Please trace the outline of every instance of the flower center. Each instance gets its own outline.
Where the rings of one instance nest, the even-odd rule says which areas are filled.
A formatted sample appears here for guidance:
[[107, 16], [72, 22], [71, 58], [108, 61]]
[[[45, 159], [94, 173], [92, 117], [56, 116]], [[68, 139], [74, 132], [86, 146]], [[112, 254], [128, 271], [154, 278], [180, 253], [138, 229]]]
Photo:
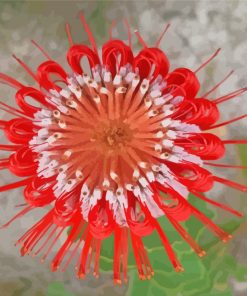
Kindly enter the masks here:
[[94, 131], [92, 141], [94, 141], [96, 145], [99, 145], [99, 149], [100, 149], [105, 153], [110, 153], [114, 151], [119, 152], [125, 149], [126, 147], [130, 142], [133, 137], [133, 132], [130, 128], [129, 125], [125, 124], [122, 120], [111, 120], [106, 123], [100, 124]]
[[[173, 97], [169, 92], [162, 94], [166, 82], [160, 78], [153, 82], [147, 79], [142, 79], [135, 73], [125, 69], [125, 73], [120, 71], [113, 79], [110, 72], [95, 73], [93, 78], [86, 74], [79, 76], [73, 76], [68, 79], [68, 88], [64, 88], [60, 92], [52, 91], [47, 99], [54, 103], [55, 109], [51, 112], [45, 109], [36, 114], [37, 122], [42, 128], [30, 143], [33, 149], [42, 154], [39, 160], [38, 173], [47, 178], [57, 174], [56, 178], [57, 182], [53, 189], [56, 196], [60, 196], [63, 192], [72, 190], [77, 184], [82, 186], [81, 195], [85, 198], [90, 197], [91, 207], [100, 197], [102, 192], [106, 191], [106, 199], [112, 202], [116, 199], [126, 206], [125, 190], [135, 190], [137, 195], [140, 190], [147, 190], [148, 184], [158, 178], [162, 178], [161, 171], [160, 159], [167, 159], [172, 157], [173, 139], [177, 136], [176, 132], [167, 127], [171, 122], [166, 118], [173, 112], [174, 104], [172, 103]], [[175, 155], [172, 160], [176, 161]]]

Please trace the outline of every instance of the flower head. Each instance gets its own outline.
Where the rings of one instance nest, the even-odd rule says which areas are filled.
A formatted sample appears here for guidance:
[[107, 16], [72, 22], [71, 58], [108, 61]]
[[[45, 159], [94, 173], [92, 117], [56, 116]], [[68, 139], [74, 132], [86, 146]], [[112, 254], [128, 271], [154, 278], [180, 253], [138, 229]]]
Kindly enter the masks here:
[[[157, 231], [170, 260], [176, 271], [184, 270], [156, 218], [165, 215], [175, 229], [200, 257], [205, 255], [205, 251], [198, 245], [180, 223], [194, 216], [225, 243], [231, 236], [216, 225], [200, 211], [187, 201], [188, 194], [192, 193], [196, 197], [241, 217], [239, 212], [204, 196], [203, 193], [211, 189], [216, 181], [246, 192], [246, 187], [212, 174], [208, 168], [212, 166], [228, 166], [208, 162], [221, 158], [225, 152], [225, 145], [245, 141], [224, 141], [212, 133], [213, 129], [245, 117], [245, 115], [216, 125], [219, 118], [218, 104], [243, 93], [246, 87], [227, 95], [209, 100], [208, 96], [217, 88], [219, 84], [201, 97], [197, 97], [201, 85], [196, 74], [217, 54], [219, 50], [195, 71], [185, 68], [180, 68], [170, 71], [168, 58], [159, 47], [160, 37], [154, 47], [147, 47], [138, 32], [135, 33], [144, 47], [135, 57], [130, 46], [119, 40], [111, 39], [103, 45], [101, 57], [94, 39], [82, 15], [81, 20], [88, 35], [91, 47], [81, 44], [74, 44], [67, 24], [68, 37], [71, 44], [67, 54], [67, 60], [72, 70], [69, 74], [43, 50], [37, 43], [32, 41], [43, 53], [47, 60], [40, 65], [35, 73], [18, 58], [14, 57], [34, 79], [39, 84], [38, 88], [24, 85], [4, 74], [0, 74], [1, 81], [16, 89], [16, 102], [19, 108], [14, 108], [2, 103], [0, 108], [15, 116], [9, 121], [1, 120], [0, 125], [11, 145], [1, 145], [0, 149], [12, 152], [7, 158], [0, 160], [0, 167], [11, 171], [14, 175], [24, 178], [20, 181], [0, 187], [2, 191], [24, 186], [25, 208], [9, 222], [37, 207], [51, 206], [47, 214], [22, 236], [17, 243], [21, 248], [21, 255], [44, 253], [42, 260], [46, 258], [64, 231], [71, 226], [70, 233], [52, 261], [52, 271], [56, 270], [62, 265], [63, 271], [74, 256], [78, 256], [77, 273], [80, 278], [84, 277], [94, 259], [94, 275], [98, 277], [101, 242], [110, 235], [114, 235], [114, 282], [119, 283], [123, 280], [127, 281], [128, 243], [130, 239], [140, 279], [150, 278], [154, 274], [142, 241], [143, 237]], [[83, 58], [87, 58], [90, 66], [90, 73], [86, 73], [80, 63]], [[39, 103], [40, 107], [27, 101], [28, 97]], [[57, 77], [52, 81], [52, 75]]]

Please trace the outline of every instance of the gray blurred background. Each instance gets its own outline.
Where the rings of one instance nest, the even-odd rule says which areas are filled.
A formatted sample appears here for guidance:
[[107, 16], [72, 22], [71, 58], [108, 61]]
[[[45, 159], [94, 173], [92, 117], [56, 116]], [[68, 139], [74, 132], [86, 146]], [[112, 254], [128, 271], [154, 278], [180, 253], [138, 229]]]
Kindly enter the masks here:
[[[58, 61], [66, 67], [66, 51], [69, 45], [65, 33], [65, 23], [70, 22], [75, 41], [87, 43], [87, 37], [78, 18], [78, 12], [82, 10], [100, 47], [108, 38], [108, 30], [113, 19], [119, 21], [113, 32], [114, 38], [127, 39], [126, 30], [121, 22], [124, 16], [128, 19], [133, 31], [137, 28], [148, 45], [152, 46], [167, 22], [171, 23], [171, 27], [161, 43], [161, 47], [167, 54], [171, 62], [171, 69], [182, 66], [195, 69], [219, 47], [223, 49], [219, 56], [199, 74], [202, 85], [202, 93], [217, 83], [232, 69], [236, 70], [234, 75], [219, 89], [215, 95], [225, 94], [233, 90], [247, 85], [247, 34], [247, 1], [243, 0], [195, 1], [140, 1], [4, 1], [0, 0], [0, 71], [16, 78], [25, 83], [33, 84], [33, 82], [19, 66], [11, 56], [14, 53], [34, 69], [45, 59], [29, 40], [34, 39], [42, 45], [54, 59]], [[12, 296], [101, 295], [132, 295], [129, 286], [115, 287], [112, 283], [112, 277], [110, 272], [104, 273], [98, 281], [89, 276], [85, 281], [78, 281], [74, 276], [72, 266], [64, 273], [50, 273], [49, 268], [49, 263], [40, 264], [38, 259], [34, 259], [27, 257], [21, 258], [17, 249], [14, 244], [21, 234], [36, 221], [45, 211], [37, 210], [14, 223], [8, 228], [0, 231], [0, 296]], [[247, 214], [247, 202], [246, 195], [228, 189], [218, 184], [210, 195], [226, 203]], [[1, 193], [0, 221], [2, 225], [18, 211], [15, 205], [22, 203], [21, 190]], [[247, 231], [245, 222], [236, 233], [234, 239], [229, 245], [229, 251], [239, 263], [246, 264]], [[223, 120], [247, 113], [247, 95], [243, 95], [221, 106]], [[247, 121], [243, 120], [233, 124], [227, 129], [221, 129], [217, 132], [224, 138], [246, 138]], [[229, 277], [228, 284], [232, 294], [218, 294], [242, 296], [247, 295], [247, 280], [240, 283], [233, 277]], [[235, 164], [242, 162], [238, 149], [230, 144], [228, 151], [228, 156], [221, 162]], [[245, 175], [238, 171], [216, 170], [217, 175], [223, 174], [233, 180], [246, 183]], [[0, 100], [14, 105], [14, 91], [1, 85]], [[0, 172], [1, 186], [16, 179], [5, 171]], [[220, 211], [217, 216], [216, 221], [221, 223], [229, 218], [229, 214]], [[141, 48], [133, 35], [133, 40], [135, 52]], [[60, 292], [60, 282], [67, 292]], [[1, 118], [9, 117], [1, 111]], [[184, 295], [182, 290], [177, 296]], [[49, 288], [54, 282], [58, 284]], [[0, 134], [2, 143], [4, 137]], [[189, 295], [201, 295], [197, 293]]]

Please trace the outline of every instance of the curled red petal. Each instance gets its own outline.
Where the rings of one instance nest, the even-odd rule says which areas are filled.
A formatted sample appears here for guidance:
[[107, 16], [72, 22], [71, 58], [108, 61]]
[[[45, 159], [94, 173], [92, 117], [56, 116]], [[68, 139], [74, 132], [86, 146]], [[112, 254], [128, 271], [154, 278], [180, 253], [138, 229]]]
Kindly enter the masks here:
[[54, 178], [46, 179], [42, 179], [37, 177], [32, 180], [32, 182], [27, 185], [24, 191], [24, 196], [27, 203], [33, 206], [38, 207], [42, 207], [52, 202], [55, 198], [53, 192], [52, 187], [54, 184]]
[[206, 99], [201, 98], [199, 99], [189, 100], [185, 100], [180, 104], [179, 108], [172, 116], [172, 118], [182, 120], [187, 123], [194, 124], [198, 125], [201, 129], [207, 129], [219, 119], [219, 111], [216, 104]]
[[130, 229], [135, 235], [143, 237], [144, 236], [149, 235], [153, 232], [154, 228], [150, 220], [150, 219], [149, 215], [145, 214], [143, 209], [143, 205], [137, 201], [135, 201], [136, 199], [133, 193], [134, 192], [129, 191], [128, 193], [128, 197], [129, 205], [125, 212], [127, 222]]
[[69, 64], [74, 72], [81, 74], [84, 72], [82, 68], [80, 63], [82, 58], [85, 57], [88, 59], [89, 64], [91, 68], [94, 68], [95, 66], [100, 64], [100, 61], [98, 55], [91, 49], [87, 46], [83, 45], [74, 45], [72, 46], [71, 46], [67, 54], [67, 59]]
[[213, 176], [210, 172], [203, 168], [195, 164], [191, 163], [171, 163], [167, 161], [166, 164], [177, 178], [177, 180], [187, 187], [190, 191], [195, 190], [202, 192], [204, 192], [210, 190], [213, 186], [214, 180]]
[[220, 158], [224, 156], [225, 152], [225, 148], [223, 143], [216, 135], [208, 133], [195, 133], [197, 134], [193, 134], [187, 138], [184, 139], [180, 139], [176, 140], [176, 144], [179, 145], [184, 148], [191, 154], [198, 155], [201, 159], [206, 160], [215, 160]]
[[53, 81], [52, 81], [50, 76], [53, 75], [54, 75], [60, 78], [58, 79], [67, 85], [66, 81], [67, 75], [63, 68], [57, 63], [54, 61], [46, 61], [39, 66], [37, 70], [38, 74], [38, 78], [40, 86], [40, 87], [45, 89], [49, 91], [50, 89], [54, 89], [58, 90], [62, 89]]
[[177, 221], [185, 221], [190, 217], [191, 213], [191, 208], [186, 205], [183, 201], [184, 200], [180, 200], [176, 197], [177, 193], [171, 188], [165, 186], [156, 182], [156, 188], [159, 189], [159, 192], [156, 191], [153, 196], [154, 200], [159, 207], [163, 210], [165, 214], [170, 216], [173, 219]]
[[153, 80], [160, 74], [163, 78], [166, 77], [169, 70], [169, 62], [164, 52], [162, 51], [158, 48], [143, 48], [139, 53], [134, 59], [133, 64], [133, 68], [139, 70], [139, 74], [142, 79], [151, 76]]
[[111, 40], [109, 41], [103, 45], [102, 50], [102, 57], [103, 63], [111, 73], [114, 77], [120, 67], [125, 66], [128, 64], [132, 65], [133, 59], [133, 54], [131, 48], [124, 43], [120, 40]]
[[22, 118], [14, 118], [6, 123], [4, 130], [6, 136], [9, 140], [10, 141], [16, 144], [28, 144], [28, 143], [33, 137], [34, 136], [33, 127], [32, 121]]
[[55, 201], [54, 208], [54, 220], [57, 225], [65, 227], [66, 226], [70, 225], [73, 221], [79, 217], [82, 219], [80, 212], [79, 201], [78, 188], [76, 188], [70, 192], [65, 192]]
[[44, 106], [51, 108], [51, 105], [45, 100], [45, 96], [38, 90], [31, 87], [24, 87], [17, 91], [16, 96], [16, 101], [19, 107], [24, 111], [26, 115], [33, 117], [34, 114], [42, 108], [38, 107], [32, 105], [26, 101], [27, 96], [28, 97]]
[[103, 200], [99, 202], [89, 211], [88, 219], [90, 232], [93, 236], [94, 238], [99, 239], [103, 239], [111, 235], [115, 227], [115, 222], [114, 220], [112, 211], [110, 210], [108, 202], [104, 200]]
[[193, 99], [199, 91], [200, 85], [199, 81], [195, 73], [190, 70], [186, 68], [177, 68], [172, 72], [168, 74], [167, 81], [168, 85], [171, 84], [179, 85], [180, 86], [185, 90], [187, 98], [189, 99]]
[[[201, 258], [203, 256], [206, 254], [204, 250], [199, 246], [189, 234], [181, 225], [179, 222], [184, 221], [185, 221], [191, 216], [193, 212], [191, 207], [185, 202], [183, 202], [183, 199], [179, 198], [177, 192], [176, 192], [171, 188], [167, 188], [157, 185], [161, 189], [162, 193], [155, 195], [155, 199], [160, 207], [164, 212], [167, 218], [177, 231], [183, 238]], [[171, 199], [172, 196], [172, 200], [176, 200], [178, 204], [178, 206], [171, 206], [169, 207], [165, 205], [160, 206], [159, 202], [160, 198], [160, 197], [164, 197], [164, 194], [168, 196], [170, 198], [165, 199], [166, 202]], [[158, 195], [158, 199], [157, 201], [157, 197]], [[170, 195], [168, 194], [171, 193]]]
[[37, 164], [38, 163], [34, 162], [35, 155], [34, 154], [29, 147], [23, 146], [14, 153], [9, 157], [9, 170], [14, 174], [21, 177], [29, 176], [37, 174], [36, 173], [37, 168]]

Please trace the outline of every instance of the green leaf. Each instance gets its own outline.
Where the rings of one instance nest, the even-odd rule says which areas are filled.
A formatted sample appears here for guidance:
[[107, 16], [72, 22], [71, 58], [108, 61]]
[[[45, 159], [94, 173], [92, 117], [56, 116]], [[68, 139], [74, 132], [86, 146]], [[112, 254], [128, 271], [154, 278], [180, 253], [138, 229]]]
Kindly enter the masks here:
[[[168, 223], [164, 216], [159, 221], [162, 227], [172, 243], [173, 248], [176, 252], [185, 270], [183, 273], [176, 273], [171, 266], [163, 247], [160, 242], [158, 236], [154, 234], [144, 239], [145, 243], [151, 263], [155, 272], [154, 278], [149, 281], [145, 282], [140, 281], [136, 271], [130, 272], [130, 282], [127, 295], [147, 295], [190, 296], [228, 296], [233, 295], [228, 283], [229, 278], [233, 277], [240, 281], [245, 279], [247, 272], [247, 267], [239, 265], [230, 252], [228, 244], [224, 244], [207, 231], [204, 225], [191, 218], [184, 223], [186, 229], [203, 248], [207, 250], [207, 255], [203, 258], [199, 258]], [[217, 214], [209, 209], [205, 203], [193, 196], [189, 196], [189, 201], [212, 220]], [[243, 221], [239, 220], [231, 220], [220, 226], [227, 231], [231, 232], [237, 229]]]
[[63, 283], [59, 282], [55, 282], [51, 283], [48, 287], [46, 296], [75, 296], [74, 294], [67, 292], [65, 288]]
[[[239, 153], [239, 157], [241, 161], [241, 165], [246, 166], [247, 166], [247, 145], [238, 145], [236, 146], [237, 148]], [[243, 174], [246, 179], [247, 177], [247, 170], [243, 170]]]

